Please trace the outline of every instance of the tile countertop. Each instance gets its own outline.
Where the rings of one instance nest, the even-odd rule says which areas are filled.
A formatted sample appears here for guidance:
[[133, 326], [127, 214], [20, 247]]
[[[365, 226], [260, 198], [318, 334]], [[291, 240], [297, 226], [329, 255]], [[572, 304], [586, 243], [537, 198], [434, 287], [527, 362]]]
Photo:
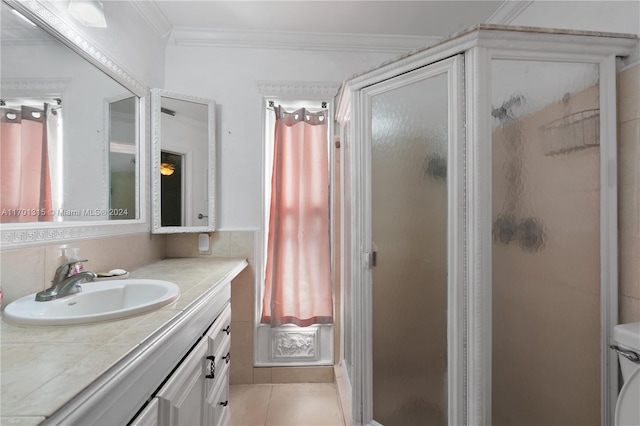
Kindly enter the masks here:
[[174, 317], [185, 312], [194, 301], [227, 278], [237, 275], [248, 263], [243, 259], [183, 258], [179, 259], [167, 259], [131, 271], [131, 278], [161, 279], [176, 283], [181, 288], [181, 297], [174, 303], [150, 313], [116, 321], [70, 326], [28, 327], [13, 326], [2, 321], [0, 327], [0, 384], [1, 388], [0, 425], [37, 425], [72, 398], [133, 349], [144, 343], [145, 339]]

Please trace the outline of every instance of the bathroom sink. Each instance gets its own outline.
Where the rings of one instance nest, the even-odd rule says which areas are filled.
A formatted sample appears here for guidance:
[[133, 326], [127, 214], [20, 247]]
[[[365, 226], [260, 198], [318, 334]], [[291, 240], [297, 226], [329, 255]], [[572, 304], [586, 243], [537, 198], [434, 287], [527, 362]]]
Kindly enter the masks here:
[[180, 289], [176, 284], [167, 281], [147, 279], [130, 279], [98, 281], [81, 284], [82, 292], [50, 301], [43, 302], [35, 301], [35, 294], [20, 298], [8, 305], [3, 312], [4, 320], [11, 324], [40, 326], [81, 324], [120, 319], [150, 312], [176, 301], [180, 296]]

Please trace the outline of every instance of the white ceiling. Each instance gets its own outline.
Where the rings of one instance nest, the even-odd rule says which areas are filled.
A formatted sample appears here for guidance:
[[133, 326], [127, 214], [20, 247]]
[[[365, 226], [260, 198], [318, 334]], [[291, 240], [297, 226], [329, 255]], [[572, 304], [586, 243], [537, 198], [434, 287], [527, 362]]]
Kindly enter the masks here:
[[292, 32], [299, 33], [360, 34], [410, 36], [443, 37], [485, 21], [502, 5], [503, 1], [462, 1], [458, 0], [440, 1], [431, 0], [405, 1], [394, 0], [388, 1], [371, 0], [365, 1], [309, 0], [285, 1], [220, 1], [216, 0], [184, 1], [155, 0], [155, 4], [174, 30], [179, 29]]

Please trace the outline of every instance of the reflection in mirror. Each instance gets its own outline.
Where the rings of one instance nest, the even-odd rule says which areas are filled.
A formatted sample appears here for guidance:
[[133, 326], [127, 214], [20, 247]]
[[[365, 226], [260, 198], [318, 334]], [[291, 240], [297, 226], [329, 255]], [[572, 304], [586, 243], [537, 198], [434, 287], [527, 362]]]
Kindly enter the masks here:
[[135, 219], [136, 193], [136, 136], [135, 129], [137, 128], [136, 119], [138, 115], [136, 97], [126, 97], [126, 98], [109, 102], [110, 141], [109, 145], [110, 149], [109, 157], [110, 163], [110, 204], [111, 208], [110, 219]]
[[182, 218], [183, 218], [184, 195], [183, 184], [183, 155], [162, 150], [161, 155], [160, 173], [161, 175], [161, 198], [162, 202], [161, 213], [161, 226], [183, 226]]
[[153, 112], [154, 170], [151, 175], [154, 182], [154, 232], [164, 233], [177, 232], [195, 232], [214, 230], [214, 178], [215, 174], [214, 117], [215, 104], [209, 100], [176, 94], [161, 90], [153, 90]]
[[1, 17], [1, 138], [1, 190], [0, 197], [1, 223], [7, 224], [47, 222], [78, 222], [134, 219], [139, 218], [138, 162], [139, 130], [139, 97], [54, 37], [21, 15], [14, 13], [9, 5], [3, 2]]

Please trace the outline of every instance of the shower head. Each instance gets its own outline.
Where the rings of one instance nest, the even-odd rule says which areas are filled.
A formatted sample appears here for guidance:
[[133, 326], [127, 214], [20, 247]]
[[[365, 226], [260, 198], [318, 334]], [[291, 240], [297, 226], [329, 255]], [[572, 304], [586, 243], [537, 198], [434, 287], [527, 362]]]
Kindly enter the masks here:
[[492, 116], [501, 120], [506, 119], [514, 117], [511, 110], [514, 107], [518, 107], [522, 105], [527, 101], [524, 95], [516, 93], [503, 102], [501, 106], [497, 108], [492, 108]]

